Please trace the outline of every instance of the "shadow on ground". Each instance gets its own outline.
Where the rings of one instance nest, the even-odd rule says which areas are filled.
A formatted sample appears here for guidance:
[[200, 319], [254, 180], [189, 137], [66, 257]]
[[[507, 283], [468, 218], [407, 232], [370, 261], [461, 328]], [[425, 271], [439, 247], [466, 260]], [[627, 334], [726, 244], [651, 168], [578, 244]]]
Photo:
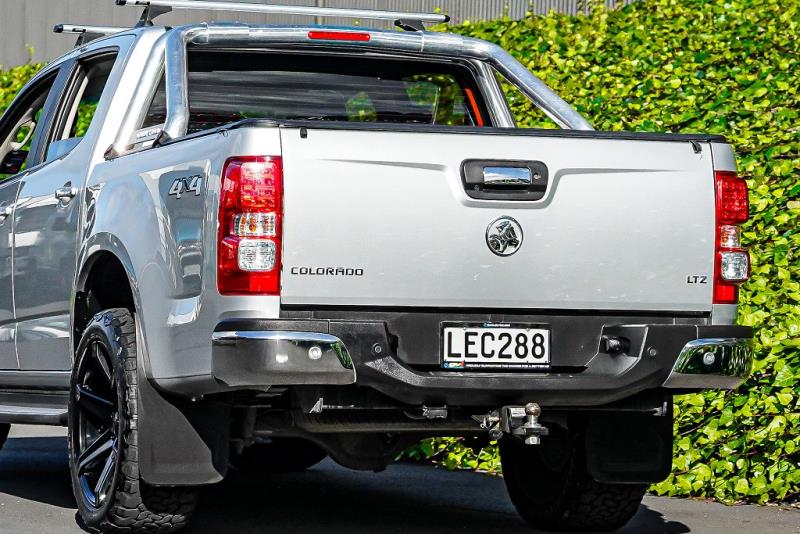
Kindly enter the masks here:
[[0, 453], [0, 492], [28, 500], [40, 502], [51, 506], [74, 509], [75, 507], [67, 465], [67, 442], [65, 437], [31, 437], [9, 439]]
[[[508, 499], [501, 479], [472, 473], [453, 473], [417, 465], [396, 465], [381, 473], [361, 473], [344, 470], [328, 460], [307, 472], [266, 478], [234, 473], [222, 484], [205, 489], [201, 495], [196, 515], [187, 534], [235, 532], [239, 534], [274, 532], [337, 533], [368, 532], [441, 533], [460, 532], [532, 532], [518, 517]], [[0, 456], [0, 493], [60, 508], [75, 510], [67, 469], [66, 442], [64, 437], [10, 438]], [[691, 531], [682, 523], [668, 520], [659, 512], [643, 505], [634, 519], [620, 534], [683, 534]]]

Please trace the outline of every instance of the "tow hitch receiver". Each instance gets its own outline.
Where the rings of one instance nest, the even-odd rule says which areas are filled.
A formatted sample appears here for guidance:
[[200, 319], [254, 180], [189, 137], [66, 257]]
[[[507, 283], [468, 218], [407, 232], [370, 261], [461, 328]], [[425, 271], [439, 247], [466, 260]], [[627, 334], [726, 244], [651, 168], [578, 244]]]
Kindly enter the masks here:
[[541, 437], [549, 434], [549, 430], [538, 422], [541, 412], [541, 407], [536, 403], [529, 403], [524, 406], [506, 406], [481, 416], [473, 416], [473, 419], [480, 423], [481, 428], [488, 430], [491, 438], [496, 440], [502, 438], [505, 433], [524, 440], [527, 445], [537, 445], [541, 443]]

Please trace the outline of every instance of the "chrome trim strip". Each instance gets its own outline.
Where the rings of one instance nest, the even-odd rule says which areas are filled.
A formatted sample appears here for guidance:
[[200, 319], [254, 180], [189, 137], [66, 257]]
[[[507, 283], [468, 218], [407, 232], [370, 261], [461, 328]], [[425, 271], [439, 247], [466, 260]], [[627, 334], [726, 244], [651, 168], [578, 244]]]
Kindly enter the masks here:
[[304, 332], [272, 331], [221, 331], [212, 333], [212, 342], [219, 343], [242, 340], [284, 341], [313, 343], [328, 344], [343, 343], [338, 337], [332, 335], [320, 333]]
[[737, 387], [751, 374], [753, 362], [752, 340], [739, 338], [706, 338], [688, 342], [681, 351], [671, 373], [662, 386], [668, 388], [700, 388], [733, 389]]

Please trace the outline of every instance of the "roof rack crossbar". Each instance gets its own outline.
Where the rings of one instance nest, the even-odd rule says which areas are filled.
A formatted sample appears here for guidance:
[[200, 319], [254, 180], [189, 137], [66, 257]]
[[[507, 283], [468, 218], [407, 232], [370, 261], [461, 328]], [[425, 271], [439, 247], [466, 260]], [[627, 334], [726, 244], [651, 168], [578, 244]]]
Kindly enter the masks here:
[[385, 20], [397, 22], [402, 21], [405, 27], [417, 29], [424, 23], [449, 23], [450, 17], [446, 15], [435, 13], [410, 13], [389, 11], [306, 6], [297, 6], [228, 1], [184, 0], [116, 0], [116, 4], [120, 6], [156, 7], [178, 9], [190, 9], [271, 14], [303, 15], [317, 17], [336, 17], [356, 19]]
[[131, 29], [127, 27], [97, 26], [78, 24], [65, 24], [57, 24], [53, 29], [54, 33], [84, 34], [87, 33], [99, 35], [110, 35]]
[[88, 42], [98, 38], [114, 34], [131, 29], [127, 27], [97, 26], [77, 24], [58, 24], [53, 27], [53, 32], [59, 34], [78, 34], [79, 36], [74, 46], [78, 47]]

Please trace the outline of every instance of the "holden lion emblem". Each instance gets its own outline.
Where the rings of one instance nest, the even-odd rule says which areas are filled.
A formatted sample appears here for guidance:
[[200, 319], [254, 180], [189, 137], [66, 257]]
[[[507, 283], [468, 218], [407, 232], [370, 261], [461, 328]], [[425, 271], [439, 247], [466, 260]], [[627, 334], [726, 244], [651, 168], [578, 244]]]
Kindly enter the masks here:
[[510, 256], [516, 253], [521, 247], [523, 240], [523, 233], [522, 228], [516, 220], [510, 217], [503, 216], [490, 223], [487, 229], [486, 238], [487, 244], [492, 252], [499, 256]]

